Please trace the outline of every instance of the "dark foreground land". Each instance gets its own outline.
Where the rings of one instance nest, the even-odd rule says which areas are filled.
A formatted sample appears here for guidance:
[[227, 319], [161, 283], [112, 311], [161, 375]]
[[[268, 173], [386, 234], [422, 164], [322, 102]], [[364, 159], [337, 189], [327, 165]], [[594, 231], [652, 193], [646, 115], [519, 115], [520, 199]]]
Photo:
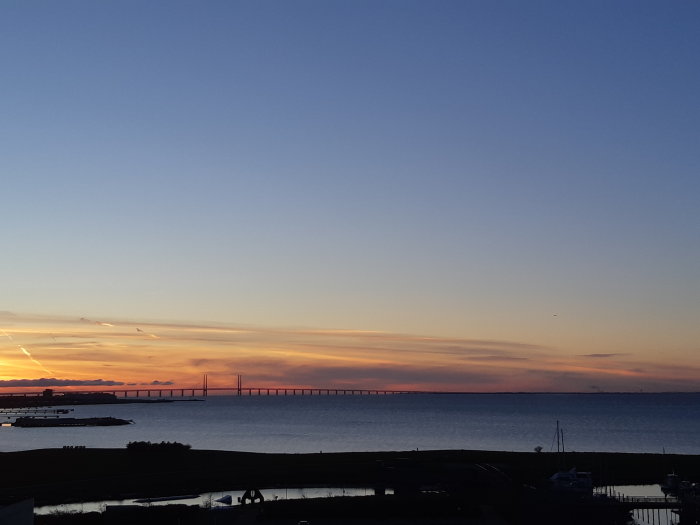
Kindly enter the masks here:
[[211, 509], [188, 505], [175, 504], [155, 507], [112, 507], [103, 512], [35, 516], [35, 525], [159, 525], [163, 524], [192, 525], [214, 525], [235, 523], [239, 525], [297, 525], [305, 520], [309, 525], [452, 525], [470, 523], [477, 525], [509, 525], [505, 520], [492, 511], [485, 512], [477, 505], [460, 506], [456, 499], [431, 495], [424, 495], [413, 498], [394, 496], [368, 496], [269, 501], [260, 504]]
[[[37, 505], [84, 501], [166, 496], [222, 491], [287, 487], [365, 487], [379, 489], [392, 488], [396, 495], [365, 499], [362, 504], [355, 498], [333, 498], [332, 507], [342, 507], [334, 512], [347, 517], [365, 506], [370, 517], [408, 512], [412, 517], [446, 511], [445, 518], [483, 516], [484, 504], [501, 510], [520, 507], [523, 498], [522, 487], [539, 485], [558, 469], [575, 467], [580, 471], [593, 471], [595, 484], [603, 485], [657, 484], [672, 470], [690, 481], [700, 479], [700, 456], [610, 453], [569, 453], [564, 454], [450, 450], [436, 451], [295, 454], [271, 454], [198, 450], [174, 447], [147, 447], [138, 449], [48, 449], [0, 454], [4, 474], [0, 479], [0, 499], [11, 500], [32, 497]], [[265, 502], [267, 516], [290, 514], [290, 520], [324, 511], [323, 505], [317, 499], [299, 502]], [[199, 523], [201, 510], [181, 505], [172, 505], [182, 515], [177, 519], [182, 523]], [[57, 517], [46, 517], [40, 523], [60, 523]], [[289, 511], [294, 505], [314, 505], [306, 509]], [[160, 518], [153, 514], [146, 522], [158, 523]], [[141, 512], [167, 513], [154, 507]], [[192, 515], [191, 521], [182, 520], [187, 513]], [[80, 523], [74, 515], [68, 523]], [[354, 499], [351, 504], [340, 501]]]
[[685, 479], [700, 480], [700, 456], [691, 455], [569, 452], [565, 454], [453, 450], [435, 451], [326, 453], [308, 454], [276, 454], [160, 448], [154, 447], [136, 450], [73, 448], [0, 453], [4, 476], [0, 476], [0, 497], [33, 497], [37, 505], [125, 498], [167, 496], [225, 490], [244, 490], [250, 488], [291, 487], [390, 487], [398, 490], [415, 485], [491, 485], [513, 481], [519, 484], [536, 484], [561, 468], [575, 467], [580, 471], [591, 471], [597, 485], [656, 484], [673, 470]]

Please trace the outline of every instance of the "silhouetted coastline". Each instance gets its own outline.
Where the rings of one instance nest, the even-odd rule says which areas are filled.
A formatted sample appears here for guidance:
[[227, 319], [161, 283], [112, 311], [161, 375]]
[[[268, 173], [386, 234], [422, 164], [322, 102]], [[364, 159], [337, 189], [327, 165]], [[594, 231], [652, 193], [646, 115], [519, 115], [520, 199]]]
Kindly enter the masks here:
[[146, 403], [165, 403], [172, 402], [172, 400], [159, 398], [160, 399], [120, 398], [111, 393], [61, 393], [57, 394], [48, 388], [42, 395], [11, 395], [0, 396], [0, 409], [29, 408], [86, 405], [109, 404]]

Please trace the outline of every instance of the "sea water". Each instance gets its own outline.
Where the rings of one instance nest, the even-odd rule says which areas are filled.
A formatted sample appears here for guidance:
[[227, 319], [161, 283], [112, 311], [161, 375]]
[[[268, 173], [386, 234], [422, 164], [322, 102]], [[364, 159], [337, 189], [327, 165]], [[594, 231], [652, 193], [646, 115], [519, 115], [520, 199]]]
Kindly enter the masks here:
[[158, 403], [74, 406], [70, 417], [112, 417], [133, 420], [132, 425], [111, 427], [0, 428], [0, 452], [69, 446], [121, 448], [131, 441], [172, 441], [188, 444], [197, 449], [292, 453], [315, 452], [459, 449], [530, 451], [539, 446], [544, 450], [556, 450], [555, 429], [558, 421], [564, 432], [564, 445], [567, 450], [592, 451], [700, 454], [700, 394], [445, 394], [258, 396], [210, 396], [205, 399]]

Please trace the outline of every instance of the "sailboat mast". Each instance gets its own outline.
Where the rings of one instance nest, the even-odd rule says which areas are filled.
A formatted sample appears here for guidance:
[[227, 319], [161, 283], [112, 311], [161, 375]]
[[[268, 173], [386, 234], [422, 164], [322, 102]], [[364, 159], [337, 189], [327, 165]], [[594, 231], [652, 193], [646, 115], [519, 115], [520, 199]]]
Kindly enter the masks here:
[[560, 429], [561, 435], [561, 441], [562, 453], [566, 452], [565, 451], [564, 440], [564, 433], [563, 429], [564, 428]]

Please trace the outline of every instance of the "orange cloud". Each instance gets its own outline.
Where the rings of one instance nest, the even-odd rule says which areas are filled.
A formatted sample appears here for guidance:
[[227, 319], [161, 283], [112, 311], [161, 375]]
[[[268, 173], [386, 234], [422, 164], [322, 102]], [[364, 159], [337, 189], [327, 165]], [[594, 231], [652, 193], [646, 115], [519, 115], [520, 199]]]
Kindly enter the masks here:
[[[580, 391], [697, 390], [698, 369], [692, 366], [661, 366], [655, 363], [636, 361], [630, 353], [571, 354], [529, 342], [429, 337], [359, 330], [324, 330], [226, 326], [218, 324], [163, 323], [108, 320], [95, 321], [61, 317], [0, 314], [0, 327], [7, 336], [0, 338], [0, 381], [35, 380], [45, 378], [48, 369], [56, 381], [105, 381], [129, 384], [152, 384], [157, 369], [157, 384], [171, 383], [178, 388], [199, 385], [203, 373], [208, 373], [210, 387], [233, 387], [239, 373], [248, 387], [331, 387], [452, 391]], [[27, 349], [34, 361], [17, 351], [18, 344]], [[0, 388], [10, 384], [0, 382]]]

